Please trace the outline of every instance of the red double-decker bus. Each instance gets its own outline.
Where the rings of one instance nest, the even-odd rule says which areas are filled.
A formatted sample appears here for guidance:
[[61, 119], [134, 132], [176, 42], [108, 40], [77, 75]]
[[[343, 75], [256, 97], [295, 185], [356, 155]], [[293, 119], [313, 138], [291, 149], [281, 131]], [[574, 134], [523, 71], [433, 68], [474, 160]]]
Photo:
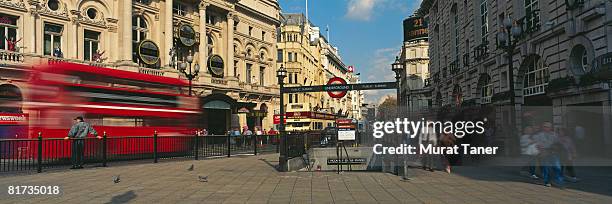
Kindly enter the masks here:
[[[155, 131], [160, 136], [192, 136], [195, 128], [193, 124], [199, 113], [197, 98], [184, 94], [187, 85], [185, 81], [175, 78], [157, 76], [121, 70], [69, 63], [57, 63], [35, 69], [29, 82], [24, 103], [24, 110], [29, 116], [29, 138], [37, 138], [40, 131], [43, 138], [62, 138], [66, 136], [76, 116], [83, 116], [88, 123], [92, 124], [94, 128], [100, 135], [106, 132], [109, 138], [131, 136], [153, 136]], [[126, 147], [115, 147], [109, 150], [111, 154], [129, 153], [131, 144], [121, 143]], [[159, 146], [159, 151], [181, 148], [188, 148], [187, 144], [175, 144], [171, 147]], [[140, 146], [153, 147], [149, 144], [137, 144]]]

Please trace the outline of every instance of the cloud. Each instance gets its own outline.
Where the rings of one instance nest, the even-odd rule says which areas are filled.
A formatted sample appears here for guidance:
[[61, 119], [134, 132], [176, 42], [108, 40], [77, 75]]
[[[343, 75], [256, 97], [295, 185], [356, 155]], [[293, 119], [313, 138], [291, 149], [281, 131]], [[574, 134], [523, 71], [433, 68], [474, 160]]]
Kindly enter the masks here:
[[[400, 50], [399, 48], [392, 47], [394, 48], [381, 48], [373, 51], [372, 58], [370, 58], [374, 60], [367, 64], [366, 69], [364, 72], [366, 77], [364, 81], [371, 82], [376, 82], [395, 81], [395, 73], [391, 69], [391, 63], [393, 63]], [[387, 95], [395, 95], [395, 90], [374, 90], [370, 91], [365, 91], [366, 98], [366, 102], [371, 103], [377, 103], [379, 99]]]
[[347, 11], [345, 17], [352, 20], [363, 21], [369, 21], [377, 14], [383, 14], [387, 11], [398, 10], [402, 13], [407, 13], [411, 10], [418, 8], [422, 0], [414, 0], [409, 2], [405, 0], [349, 0], [347, 6]]
[[371, 18], [375, 3], [376, 2], [381, 0], [349, 0], [348, 4], [347, 9], [346, 17], [349, 19], [363, 21], [369, 21]]

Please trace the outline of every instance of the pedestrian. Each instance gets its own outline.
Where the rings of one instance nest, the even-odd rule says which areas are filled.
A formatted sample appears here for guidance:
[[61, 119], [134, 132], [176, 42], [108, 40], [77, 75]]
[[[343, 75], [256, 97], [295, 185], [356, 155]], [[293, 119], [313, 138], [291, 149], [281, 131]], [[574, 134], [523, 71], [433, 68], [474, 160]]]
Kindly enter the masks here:
[[201, 136], [208, 136], [208, 132], [207, 129], [203, 128], [201, 131]]
[[527, 166], [529, 174], [532, 179], [538, 179], [538, 177], [535, 173], [536, 166], [535, 166], [537, 162], [537, 156], [539, 153], [536, 142], [533, 138], [534, 134], [534, 128], [530, 126], [526, 126], [523, 131], [523, 135], [520, 138], [521, 153], [526, 161], [527, 161]]
[[[428, 127], [422, 130], [420, 136], [421, 144], [426, 147], [430, 145], [431, 145], [433, 150], [437, 144], [437, 136], [435, 131], [433, 127], [433, 122], [429, 121], [425, 124], [429, 124]], [[435, 155], [426, 153], [426, 154], [422, 155], [422, 162], [423, 168], [424, 170], [428, 170], [433, 172], [434, 170], [435, 163], [434, 162]]]
[[563, 147], [563, 151], [561, 151], [560, 159], [562, 166], [562, 174], [565, 174], [567, 171], [567, 176], [570, 182], [577, 182], [578, 180], [576, 176], [574, 165], [574, 161], [576, 157], [576, 149], [575, 144], [573, 140], [567, 133], [566, 128], [560, 128], [558, 131], [558, 138], [559, 142]]
[[[440, 145], [441, 145], [445, 147], [454, 147], [456, 142], [456, 137], [451, 133], [442, 133], [440, 137]], [[457, 154], [453, 154], [451, 153], [449, 154], [445, 152], [444, 154], [445, 160], [444, 158], [445, 166], [445, 171], [450, 174], [451, 172], [451, 165], [455, 164], [458, 160], [459, 158]]]
[[539, 153], [538, 158], [541, 162], [542, 170], [542, 176], [544, 181], [544, 185], [551, 188], [550, 176], [553, 175], [553, 179], [562, 189], [564, 184], [562, 174], [559, 157], [559, 152], [561, 148], [557, 136], [553, 130], [552, 123], [547, 121], [542, 123], [540, 132], [534, 136], [534, 140], [536, 141]]
[[251, 145], [251, 138], [253, 134], [253, 132], [246, 126], [245, 125], [243, 132], [243, 136], [245, 136], [245, 144], [247, 145]]
[[92, 126], [84, 121], [83, 117], [79, 116], [74, 118], [75, 124], [73, 125], [68, 133], [68, 136], [64, 138], [65, 140], [72, 139], [72, 155], [71, 157], [72, 165], [71, 169], [81, 169], [83, 164], [84, 150], [84, 141], [88, 134], [92, 134], [99, 139], [103, 137], [98, 136], [97, 132], [92, 128]]

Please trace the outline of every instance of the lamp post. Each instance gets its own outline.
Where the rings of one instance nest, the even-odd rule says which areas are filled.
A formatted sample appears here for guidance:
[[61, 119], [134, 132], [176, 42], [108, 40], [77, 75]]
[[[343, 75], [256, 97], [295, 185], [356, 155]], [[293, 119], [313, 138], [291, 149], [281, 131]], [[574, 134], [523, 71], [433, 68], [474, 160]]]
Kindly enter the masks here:
[[284, 107], [284, 94], [283, 96], [284, 80], [287, 75], [287, 71], [281, 63], [281, 67], [277, 71], [277, 76], [280, 89], [280, 103], [279, 110], [280, 114], [279, 131], [281, 138], [280, 144], [281, 148], [280, 149], [279, 164], [280, 170], [284, 172], [288, 171], [288, 167], [287, 163], [288, 159], [288, 149], [287, 138], [285, 133], [284, 116], [285, 112]]
[[[404, 69], [404, 65], [400, 60], [398, 56], [397, 55], [393, 64], [392, 62], [392, 71], [395, 72], [396, 85], [397, 109], [397, 118], [400, 118], [402, 113], [401, 102], [401, 94], [400, 90], [401, 88], [400, 84], [401, 85], [400, 81], [405, 68]], [[399, 145], [401, 141], [400, 142], [401, 137], [399, 134], [396, 139], [396, 144], [392, 144], [395, 145]], [[398, 167], [400, 166], [396, 165], [393, 167], [394, 173], [398, 173], [399, 172]], [[407, 169], [404, 163], [404, 177], [407, 173]], [[395, 155], [396, 159], [395, 161], [399, 161], [397, 159], [397, 155]]]
[[514, 70], [513, 65], [513, 55], [518, 41], [523, 33], [522, 29], [515, 21], [514, 24], [512, 20], [509, 15], [507, 18], [503, 20], [503, 26], [502, 31], [497, 34], [498, 46], [503, 49], [506, 53], [508, 57], [508, 79], [510, 91], [510, 103], [511, 107], [510, 116], [510, 122], [514, 127], [509, 129], [510, 136], [514, 136], [514, 130], [516, 127], [516, 125], [515, 110], [516, 112], [515, 95]]
[[[197, 77], [199, 73], [200, 69], [200, 65], [198, 64], [196, 64], [194, 69], [192, 73], [193, 54], [189, 54], [186, 58], [186, 60], [187, 62], [184, 62], [179, 65], [179, 69], [181, 73], [182, 73], [185, 75], [189, 82], [189, 96], [192, 96], [192, 83], [193, 79]], [[187, 65], [189, 68], [188, 72], [186, 71]]]

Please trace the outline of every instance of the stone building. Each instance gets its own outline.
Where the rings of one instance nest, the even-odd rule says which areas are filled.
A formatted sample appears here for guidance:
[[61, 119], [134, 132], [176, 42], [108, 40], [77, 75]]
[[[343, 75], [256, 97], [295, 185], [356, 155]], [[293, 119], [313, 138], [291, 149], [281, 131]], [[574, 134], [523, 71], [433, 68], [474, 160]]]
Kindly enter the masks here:
[[[430, 70], [434, 106], [446, 112], [462, 111], [469, 116], [470, 112], [488, 116], [496, 127], [494, 143], [507, 146], [518, 145], [518, 135], [522, 127], [539, 124], [544, 121], [552, 121], [557, 128], [565, 128], [572, 134], [580, 129], [588, 138], [578, 142], [591, 145], [578, 150], [587, 155], [612, 155], [612, 151], [604, 146], [612, 145], [612, 108], [610, 81], [610, 63], [612, 48], [612, 2], [603, 0], [575, 1], [554, 0], [550, 1], [532, 0], [516, 1], [483, 0], [467, 1], [451, 0], [447, 1], [424, 0], [417, 14], [428, 18]], [[506, 39], [511, 34], [516, 37], [516, 49], [504, 49], [506, 44], [500, 39]], [[505, 28], [504, 22], [510, 16], [514, 28], [510, 34]], [[506, 153], [517, 153], [507, 149]], [[513, 114], [515, 123], [511, 124]]]
[[424, 112], [428, 110], [432, 103], [431, 94], [431, 88], [428, 80], [430, 76], [428, 67], [429, 63], [428, 48], [429, 49], [427, 27], [426, 22], [424, 18], [416, 16], [412, 16], [404, 20], [403, 24], [404, 34], [404, 38], [402, 48], [400, 52], [399, 60], [404, 64], [405, 72], [402, 76], [401, 90], [400, 91], [402, 103], [406, 105], [406, 111], [410, 113]]
[[[208, 129], [210, 133], [221, 134], [232, 128], [238, 128], [247, 125], [252, 129], [257, 127], [269, 129], [272, 125], [273, 110], [278, 108], [279, 92], [276, 79], [275, 31], [280, 24], [280, 8], [276, 0], [125, 0], [119, 1], [101, 0], [0, 0], [0, 27], [3, 31], [0, 37], [1, 87], [23, 89], [24, 71], [33, 65], [59, 60], [161, 76], [185, 78], [178, 70], [179, 65], [186, 62], [187, 56], [192, 55], [194, 60], [189, 66], [202, 66], [194, 82], [194, 93], [200, 98], [203, 115], [198, 125]], [[152, 52], [141, 52], [145, 48], [154, 48]]]

